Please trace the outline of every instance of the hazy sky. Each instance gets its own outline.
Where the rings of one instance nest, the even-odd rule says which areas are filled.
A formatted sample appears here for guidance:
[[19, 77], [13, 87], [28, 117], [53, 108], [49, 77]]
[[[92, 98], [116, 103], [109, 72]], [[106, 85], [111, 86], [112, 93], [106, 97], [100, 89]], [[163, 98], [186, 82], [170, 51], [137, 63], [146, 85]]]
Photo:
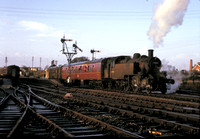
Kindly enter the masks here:
[[92, 56], [90, 52], [91, 48], [102, 51], [96, 54], [96, 58], [100, 58], [112, 56], [125, 55], [132, 55], [137, 52], [143, 54], [147, 54], [148, 49], [154, 49], [154, 56], [158, 57], [162, 60], [168, 61], [169, 64], [179, 69], [189, 69], [189, 62], [191, 58], [195, 64], [200, 61], [200, 0], [190, 0], [181, 25], [172, 27], [168, 33], [163, 39], [163, 43], [159, 47], [155, 48], [152, 40], [149, 39], [148, 32], [151, 25], [155, 9], [164, 0], [33, 0], [0, 0], [0, 67], [5, 66], [5, 57], [7, 56], [9, 65], [15, 64], [21, 66], [32, 66], [32, 58], [34, 55], [34, 66], [39, 67], [40, 57], [42, 58], [42, 68], [50, 64], [51, 60], [57, 60], [59, 64], [67, 64], [67, 59], [60, 51], [62, 48], [62, 44], [60, 41], [64, 33], [66, 38], [75, 40], [67, 44], [70, 48], [76, 39], [78, 46], [84, 51], [79, 53], [75, 57], [85, 56], [91, 59]]

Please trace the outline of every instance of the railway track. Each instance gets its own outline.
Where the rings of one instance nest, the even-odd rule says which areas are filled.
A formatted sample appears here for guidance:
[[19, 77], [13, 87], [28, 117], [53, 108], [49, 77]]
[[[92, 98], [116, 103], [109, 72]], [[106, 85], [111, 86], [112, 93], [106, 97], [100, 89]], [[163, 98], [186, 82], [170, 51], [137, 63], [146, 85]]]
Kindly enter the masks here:
[[138, 135], [131, 133], [127, 131], [108, 124], [69, 109], [63, 107], [53, 103], [39, 96], [32, 92], [30, 87], [24, 85], [19, 88], [7, 89], [6, 91], [2, 89], [0, 90], [1, 94], [0, 117], [1, 117], [0, 124], [0, 135], [3, 137], [15, 137], [36, 136], [48, 138], [63, 137], [100, 137], [104, 136], [121, 137], [142, 137]]
[[[1, 116], [1, 133], [0, 131], [1, 137], [5, 138], [7, 137], [9, 138], [25, 136], [30, 136], [49, 137], [53, 137], [53, 134], [56, 134], [56, 129], [59, 130], [59, 128], [55, 126], [50, 131], [49, 129], [52, 125], [53, 124], [45, 120], [45, 118], [40, 115], [33, 110], [32, 109], [30, 105], [30, 95], [26, 94], [23, 92], [19, 93], [17, 90], [9, 89], [5, 91], [1, 89], [1, 93], [7, 94], [1, 99], [5, 100], [1, 103], [0, 118]], [[66, 133], [63, 132], [61, 135], [66, 137]]]
[[[97, 90], [79, 89], [69, 89], [64, 91], [56, 89], [52, 89], [43, 87], [33, 86], [33, 90], [37, 92], [37, 94], [42, 96], [50, 100], [72, 109], [89, 116], [105, 122], [125, 129], [145, 137], [154, 136], [180, 136], [184, 135], [185, 136], [190, 135], [199, 136], [199, 103], [195, 102], [187, 101], [185, 99], [181, 100], [165, 98], [160, 98], [160, 97], [130, 94], [123, 94], [115, 92], [110, 92]], [[66, 92], [71, 92], [73, 95], [73, 99], [67, 101], [62, 98]], [[50, 96], [54, 96], [52, 100]]]

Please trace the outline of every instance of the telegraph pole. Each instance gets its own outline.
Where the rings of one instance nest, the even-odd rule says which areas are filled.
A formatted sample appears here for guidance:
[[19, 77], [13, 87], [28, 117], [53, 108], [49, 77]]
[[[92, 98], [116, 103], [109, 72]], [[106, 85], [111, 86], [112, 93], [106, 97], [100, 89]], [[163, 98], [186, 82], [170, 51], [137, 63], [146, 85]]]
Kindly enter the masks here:
[[42, 58], [40, 56], [40, 69], [41, 71], [41, 66]]
[[6, 55], [5, 60], [5, 65], [7, 68], [8, 59]]
[[65, 54], [67, 58], [68, 64], [69, 76], [67, 78], [67, 83], [71, 83], [71, 63], [73, 56], [77, 54], [77, 49], [82, 52], [82, 48], [81, 50], [77, 45], [77, 42], [74, 43], [72, 47], [73, 47], [72, 51], [70, 52], [66, 42], [69, 41], [74, 41], [71, 39], [65, 39], [65, 34], [62, 39], [61, 37], [61, 42], [63, 45], [61, 52], [62, 50], [62, 54]]
[[33, 68], [34, 56], [32, 56], [32, 68]]

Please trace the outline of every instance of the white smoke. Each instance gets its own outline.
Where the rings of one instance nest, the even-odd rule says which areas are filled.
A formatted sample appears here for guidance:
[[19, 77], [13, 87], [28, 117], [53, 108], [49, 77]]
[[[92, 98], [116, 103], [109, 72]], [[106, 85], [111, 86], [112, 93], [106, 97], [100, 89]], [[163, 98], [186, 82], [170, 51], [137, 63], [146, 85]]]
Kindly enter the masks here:
[[159, 4], [155, 11], [155, 14], [153, 18], [152, 19], [152, 23], [149, 29], [148, 34], [149, 38], [154, 41], [154, 47], [156, 48], [160, 45], [162, 45], [164, 35], [165, 36], [170, 31], [171, 27], [175, 26], [177, 27], [182, 24], [183, 20], [184, 14], [187, 9], [188, 3], [189, 5], [189, 0], [165, 0], [160, 4]]
[[165, 59], [163, 59], [162, 62], [162, 66], [161, 71], [166, 71], [167, 73], [167, 78], [171, 78], [175, 80], [175, 83], [173, 84], [167, 84], [168, 89], [167, 92], [168, 93], [175, 93], [178, 89], [179, 91], [179, 88], [183, 80], [184, 79], [190, 77], [190, 74], [186, 75], [188, 74], [183, 74], [182, 72], [177, 69], [176, 68], [176, 67], [169, 64], [169, 63], [170, 62]]

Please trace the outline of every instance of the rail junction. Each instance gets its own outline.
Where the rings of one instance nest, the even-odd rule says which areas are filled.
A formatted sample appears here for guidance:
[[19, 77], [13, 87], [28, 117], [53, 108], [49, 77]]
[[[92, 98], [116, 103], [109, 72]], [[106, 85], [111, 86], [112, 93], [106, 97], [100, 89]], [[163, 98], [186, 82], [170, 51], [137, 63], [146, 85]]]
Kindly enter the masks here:
[[[119, 137], [133, 137], [137, 138], [152, 137], [190, 136], [199, 136], [200, 117], [199, 116], [200, 104], [199, 95], [189, 95], [173, 94], [169, 95], [157, 94], [132, 94], [128, 92], [113, 92], [106, 90], [97, 90], [78, 88], [69, 88], [56, 85], [48, 80], [22, 80], [20, 86], [18, 87], [6, 89], [0, 89], [0, 135], [3, 137], [7, 137], [36, 136], [48, 138], [63, 137], [102, 137], [106, 136]], [[69, 99], [65, 99], [64, 97], [66, 93], [71, 93], [73, 97]]]
[[36, 136], [48, 138], [63, 137], [97, 137], [101, 136], [128, 137], [140, 137], [138, 135], [113, 126], [103, 122], [97, 120], [82, 114], [63, 107], [59, 105], [53, 103], [39, 96], [32, 92], [31, 88], [27, 85], [23, 85], [17, 88], [6, 89], [6, 90], [1, 89], [1, 101], [0, 108], [1, 106], [0, 117], [1, 117], [0, 124], [0, 133], [1, 137], [17, 137]]

